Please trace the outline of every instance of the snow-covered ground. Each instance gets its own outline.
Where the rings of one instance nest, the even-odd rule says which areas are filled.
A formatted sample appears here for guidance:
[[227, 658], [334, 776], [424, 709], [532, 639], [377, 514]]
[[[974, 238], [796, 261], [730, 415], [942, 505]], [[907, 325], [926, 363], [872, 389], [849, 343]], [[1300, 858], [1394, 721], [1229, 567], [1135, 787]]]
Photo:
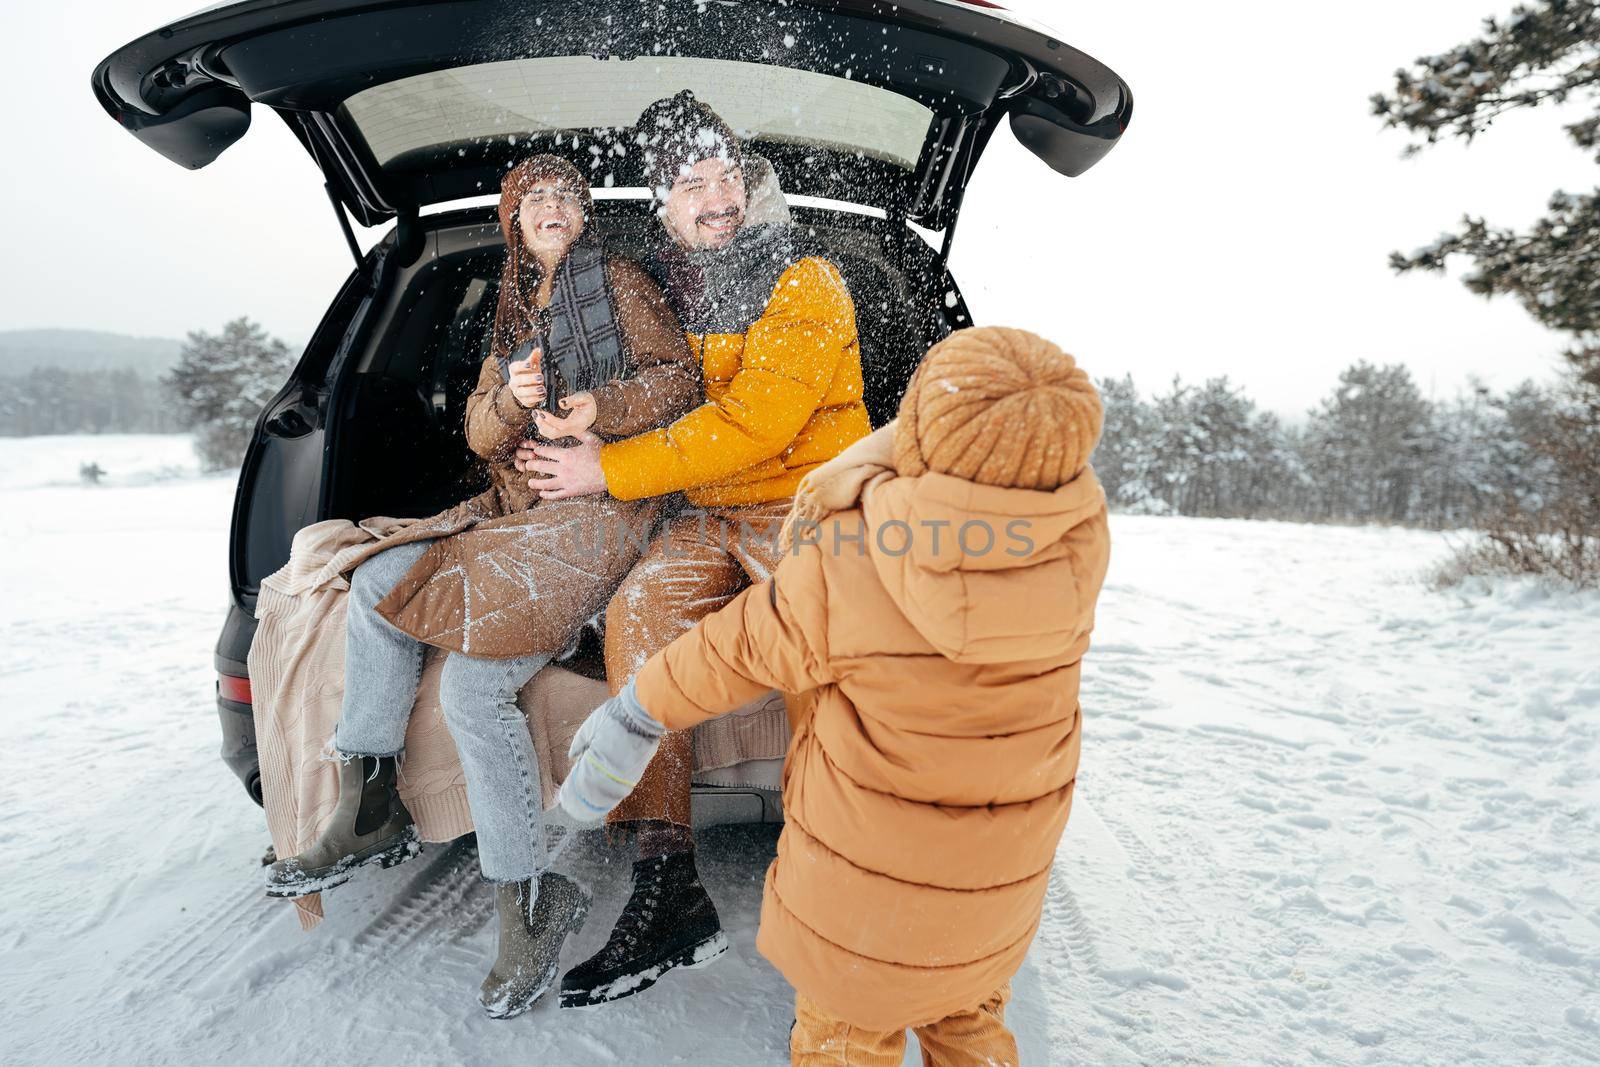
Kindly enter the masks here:
[[[1570, 1064], [1600, 1061], [1600, 597], [1546, 594], [1525, 583], [1452, 594], [1428, 593], [1417, 576], [1446, 549], [1441, 536], [1405, 531], [1122, 517], [1084, 687], [1086, 738], [1078, 797], [1038, 940], [1016, 982], [1012, 1017], [1027, 1064]], [[484, 1019], [473, 997], [491, 951], [494, 924], [468, 848], [442, 846], [395, 870], [371, 872], [329, 896], [329, 921], [305, 936], [286, 905], [261, 898], [258, 861], [268, 842], [260, 814], [218, 758], [210, 653], [223, 613], [231, 477], [199, 477], [183, 437], [1, 439], [0, 666], [0, 1063], [130, 1063], [495, 1062], [544, 1065], [783, 1063], [790, 993], [753, 947], [762, 870], [774, 844], [771, 830], [727, 828], [704, 835], [700, 861], [735, 948], [709, 969], [672, 975], [645, 995], [598, 1010], [562, 1011], [549, 1001], [510, 1023]], [[621, 902], [627, 863], [591, 834], [563, 862], [598, 895], [594, 917], [569, 957], [594, 948]], [[77, 484], [77, 463], [94, 459], [110, 473], [100, 488]]]

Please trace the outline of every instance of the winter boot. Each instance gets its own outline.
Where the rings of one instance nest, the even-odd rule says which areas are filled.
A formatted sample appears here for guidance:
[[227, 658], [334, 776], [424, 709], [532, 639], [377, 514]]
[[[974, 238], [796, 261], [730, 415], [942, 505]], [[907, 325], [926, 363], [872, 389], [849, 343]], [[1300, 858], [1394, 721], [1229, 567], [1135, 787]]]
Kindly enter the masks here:
[[569, 878], [547, 871], [538, 879], [538, 890], [531, 910], [527, 905], [529, 882], [504, 883], [496, 886], [499, 939], [498, 956], [482, 986], [479, 1000], [491, 1018], [509, 1018], [525, 1012], [553, 985], [557, 975], [560, 950], [567, 936], [581, 928], [590, 900]]
[[729, 948], [714, 906], [697, 876], [693, 852], [680, 852], [636, 862], [633, 866], [633, 891], [605, 946], [596, 955], [572, 969], [561, 981], [561, 1007], [581, 1007], [623, 998], [647, 989], [674, 967], [699, 967], [712, 961]]
[[338, 760], [339, 800], [332, 818], [318, 840], [302, 854], [275, 861], [266, 870], [266, 894], [270, 897], [297, 897], [326, 890], [347, 882], [356, 868], [376, 861], [387, 869], [421, 852], [419, 835], [395, 785], [397, 762], [396, 757], [354, 757]]

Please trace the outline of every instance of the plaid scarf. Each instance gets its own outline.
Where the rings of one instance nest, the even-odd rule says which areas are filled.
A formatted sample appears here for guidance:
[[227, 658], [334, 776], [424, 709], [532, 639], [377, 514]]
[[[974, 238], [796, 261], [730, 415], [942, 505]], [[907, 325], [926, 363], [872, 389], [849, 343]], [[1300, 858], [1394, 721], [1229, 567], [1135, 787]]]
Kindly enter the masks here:
[[499, 359], [503, 379], [509, 380], [509, 363], [526, 359], [535, 346], [542, 348], [547, 390], [546, 408], [557, 415], [565, 414], [558, 406], [560, 398], [593, 389], [607, 381], [623, 378], [625, 370], [620, 332], [617, 325], [605, 270], [605, 254], [598, 242], [580, 238], [554, 273], [550, 305], [536, 313], [536, 337], [524, 342], [512, 356]]

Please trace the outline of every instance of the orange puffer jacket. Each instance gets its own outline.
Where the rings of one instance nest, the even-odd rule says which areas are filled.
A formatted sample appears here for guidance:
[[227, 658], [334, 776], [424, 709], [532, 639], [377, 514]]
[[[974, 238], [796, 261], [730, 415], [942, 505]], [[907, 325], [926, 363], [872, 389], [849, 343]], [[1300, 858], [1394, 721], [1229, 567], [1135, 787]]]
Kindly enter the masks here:
[[802, 258], [779, 277], [764, 312], [743, 334], [688, 334], [689, 346], [700, 357], [707, 402], [663, 429], [602, 446], [601, 459], [609, 493], [618, 500], [635, 500], [683, 490], [690, 505], [707, 508], [770, 502], [790, 496], [806, 472], [832, 458], [871, 429], [863, 398], [863, 378], [854, 306], [846, 284], [835, 266], [817, 257]]
[[836, 1018], [874, 1031], [921, 1025], [978, 1004], [1017, 972], [1039, 923], [1053, 856], [1068, 817], [1079, 756], [1079, 674], [1110, 552], [1104, 493], [1087, 467], [1074, 480], [1051, 492], [990, 487], [939, 474], [889, 478], [868, 491], [862, 507], [837, 514], [780, 565], [771, 581], [754, 586], [649, 661], [636, 680], [640, 702], [671, 729], [685, 729], [773, 688], [800, 695], [784, 776], [785, 825], [767, 881], [758, 946], [798, 990]]

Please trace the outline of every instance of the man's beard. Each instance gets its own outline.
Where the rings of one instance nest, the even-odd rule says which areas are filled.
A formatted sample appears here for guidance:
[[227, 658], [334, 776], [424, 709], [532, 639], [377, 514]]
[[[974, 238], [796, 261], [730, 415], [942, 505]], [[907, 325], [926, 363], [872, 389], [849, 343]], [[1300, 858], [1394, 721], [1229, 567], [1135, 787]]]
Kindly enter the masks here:
[[[697, 239], [694, 247], [709, 250], [725, 246], [737, 233], [743, 224], [743, 212], [737, 205], [720, 211], [704, 213], [696, 216], [694, 234]], [[717, 236], [722, 238], [719, 244], [700, 243], [700, 226], [724, 219], [732, 220], [732, 227]]]
[[668, 239], [651, 254], [651, 268], [687, 331], [698, 333], [743, 333], [760, 315], [770, 299], [779, 276], [797, 259], [797, 248], [791, 226], [750, 223], [749, 211], [737, 212], [739, 226], [729, 239], [716, 247], [691, 246], [679, 232], [679, 226], [663, 218], [663, 235]]

